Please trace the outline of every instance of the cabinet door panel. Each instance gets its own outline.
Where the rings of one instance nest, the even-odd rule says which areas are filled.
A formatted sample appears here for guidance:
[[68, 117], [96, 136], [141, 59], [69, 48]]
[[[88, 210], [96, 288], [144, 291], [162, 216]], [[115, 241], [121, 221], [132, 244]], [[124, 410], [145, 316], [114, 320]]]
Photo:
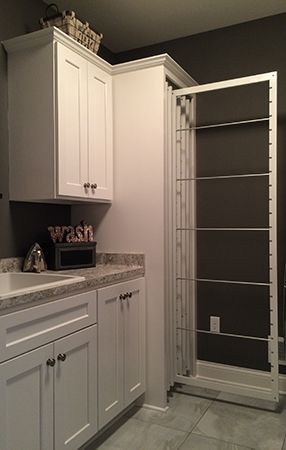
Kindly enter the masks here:
[[89, 165], [89, 180], [91, 184], [96, 184], [97, 188], [91, 190], [91, 197], [95, 199], [103, 199], [112, 200], [112, 83], [111, 76], [89, 62], [88, 69], [88, 98], [89, 108], [88, 125]]
[[13, 359], [0, 365], [1, 376], [0, 383], [0, 396], [1, 400], [0, 417], [0, 446], [1, 450], [53, 450], [53, 382], [54, 368], [47, 366], [46, 361], [53, 356], [53, 345], [50, 344]]
[[116, 286], [112, 286], [98, 290], [98, 340], [99, 344], [98, 353], [98, 393], [99, 415], [99, 429], [107, 423], [121, 411], [124, 407], [123, 398], [123, 345], [122, 324], [123, 304], [119, 301], [120, 287]]
[[[96, 412], [97, 404], [97, 397], [96, 393], [97, 381], [96, 359], [97, 343], [97, 325], [88, 328], [61, 339], [54, 343], [56, 364], [55, 371], [55, 450], [65, 450], [63, 449], [76, 450], [97, 432], [97, 416]], [[59, 355], [65, 355], [65, 360], [63, 361], [58, 358]]]
[[57, 93], [58, 97], [57, 106], [57, 120], [58, 124], [57, 128], [58, 140], [58, 195], [64, 195], [78, 197], [89, 197], [89, 189], [84, 189], [83, 184], [88, 182], [87, 127], [87, 61], [82, 57], [58, 43], [57, 46]]
[[144, 280], [136, 280], [128, 283], [127, 290], [133, 295], [124, 300], [124, 332], [125, 366], [124, 374], [125, 378], [124, 383], [124, 389], [125, 407], [141, 395], [145, 390], [145, 315]]

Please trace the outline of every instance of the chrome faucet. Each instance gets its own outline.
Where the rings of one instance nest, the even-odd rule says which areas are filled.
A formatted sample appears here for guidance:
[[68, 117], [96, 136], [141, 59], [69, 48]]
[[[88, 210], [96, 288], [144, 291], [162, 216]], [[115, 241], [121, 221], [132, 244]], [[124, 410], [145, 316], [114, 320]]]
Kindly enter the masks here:
[[25, 258], [23, 266], [23, 272], [35, 272], [39, 273], [43, 271], [47, 270], [47, 265], [45, 257], [42, 249], [38, 243], [34, 243], [30, 248]]

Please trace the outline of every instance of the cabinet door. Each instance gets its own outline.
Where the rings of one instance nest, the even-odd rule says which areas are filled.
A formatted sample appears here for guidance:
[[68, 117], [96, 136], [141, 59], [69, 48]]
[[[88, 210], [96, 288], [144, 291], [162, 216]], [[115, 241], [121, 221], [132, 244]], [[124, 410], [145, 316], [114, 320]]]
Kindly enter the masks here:
[[124, 407], [123, 398], [123, 336], [122, 332], [123, 310], [123, 303], [118, 299], [121, 292], [120, 285], [103, 288], [98, 290], [98, 386], [98, 402], [99, 428], [101, 428], [121, 411]]
[[123, 301], [124, 307], [124, 387], [124, 393], [125, 407], [145, 392], [145, 306], [145, 301], [144, 278], [126, 283], [126, 291], [130, 293], [128, 297]]
[[1, 400], [0, 415], [0, 446], [1, 450], [49, 450], [53, 449], [53, 380], [54, 368], [47, 365], [46, 363], [49, 358], [53, 357], [53, 345], [50, 344], [0, 364], [0, 396]]
[[90, 189], [85, 189], [83, 184], [88, 182], [87, 113], [88, 115], [87, 96], [87, 61], [81, 56], [65, 47], [57, 42], [57, 119], [58, 181], [58, 195], [77, 197], [88, 197]]
[[55, 450], [76, 450], [97, 432], [97, 369], [96, 365], [97, 355], [97, 325], [88, 328], [72, 334], [54, 343], [54, 356], [56, 360], [55, 373]]
[[112, 156], [113, 151], [112, 144], [112, 76], [89, 62], [88, 67], [88, 135], [89, 157], [89, 181], [92, 186], [96, 185], [96, 188], [90, 189], [90, 196], [94, 199], [111, 200], [113, 187], [112, 184], [112, 165], [113, 167]]

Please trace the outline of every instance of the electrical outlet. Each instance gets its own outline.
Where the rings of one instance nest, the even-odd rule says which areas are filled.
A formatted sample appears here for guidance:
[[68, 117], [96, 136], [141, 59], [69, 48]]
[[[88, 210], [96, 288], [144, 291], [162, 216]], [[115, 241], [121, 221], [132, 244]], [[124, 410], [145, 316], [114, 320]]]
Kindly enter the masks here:
[[220, 317], [216, 316], [210, 316], [210, 331], [216, 333], [220, 333]]

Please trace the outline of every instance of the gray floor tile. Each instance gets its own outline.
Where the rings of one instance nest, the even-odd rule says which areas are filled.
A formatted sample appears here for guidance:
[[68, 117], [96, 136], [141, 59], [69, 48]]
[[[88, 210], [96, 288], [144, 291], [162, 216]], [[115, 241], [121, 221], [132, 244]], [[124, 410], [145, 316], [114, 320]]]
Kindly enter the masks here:
[[88, 450], [93, 450], [97, 449], [104, 450], [174, 450], [178, 449], [181, 443], [185, 440], [187, 433], [153, 424], [144, 422], [130, 418], [127, 422], [126, 422], [102, 443], [98, 445], [96, 443], [88, 447]]
[[215, 401], [210, 407], [193, 431], [195, 433], [234, 443], [259, 450], [281, 450], [286, 432], [286, 411], [278, 413], [261, 410]]
[[212, 438], [207, 437], [198, 435], [192, 433], [183, 443], [179, 450], [252, 450], [248, 447], [242, 446], [227, 442], [223, 442], [223, 441]]
[[161, 412], [155, 411], [142, 407], [134, 414], [133, 418], [146, 422], [150, 422], [182, 431], [191, 431], [194, 426], [211, 404], [212, 400], [202, 398], [183, 394], [175, 393], [173, 398], [170, 399], [168, 412]]

